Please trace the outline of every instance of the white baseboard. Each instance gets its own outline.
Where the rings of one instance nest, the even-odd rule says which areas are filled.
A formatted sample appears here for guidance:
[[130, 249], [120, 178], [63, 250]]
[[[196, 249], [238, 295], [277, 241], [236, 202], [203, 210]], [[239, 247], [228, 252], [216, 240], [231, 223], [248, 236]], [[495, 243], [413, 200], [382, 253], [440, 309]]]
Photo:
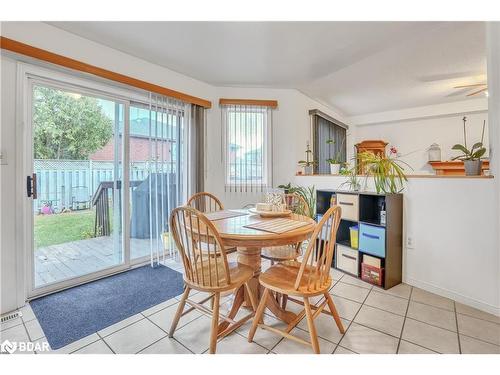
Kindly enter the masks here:
[[411, 278], [405, 277], [404, 282], [408, 284], [436, 294], [444, 297], [449, 298], [461, 303], [475, 308], [488, 313], [500, 316], [500, 306], [496, 306], [486, 303], [447, 289], [439, 287], [430, 283], [424, 281], [418, 280]]

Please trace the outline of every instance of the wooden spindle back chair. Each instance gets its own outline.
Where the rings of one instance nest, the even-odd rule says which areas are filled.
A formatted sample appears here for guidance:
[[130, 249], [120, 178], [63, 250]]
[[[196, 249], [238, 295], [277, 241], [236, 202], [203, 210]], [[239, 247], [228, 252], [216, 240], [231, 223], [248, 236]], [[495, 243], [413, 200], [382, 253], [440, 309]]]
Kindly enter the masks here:
[[[192, 207], [201, 212], [206, 213], [224, 210], [224, 206], [218, 198], [212, 194], [207, 192], [200, 192], [193, 195], [189, 198], [186, 205]], [[237, 250], [235, 247], [226, 248], [226, 254], [235, 252]]]
[[[253, 316], [253, 311], [237, 322], [219, 313], [220, 299], [221, 292], [236, 290], [236, 295], [243, 296], [244, 290], [247, 289], [254, 312], [256, 308], [255, 299], [249, 287], [248, 283], [253, 276], [253, 271], [251, 267], [237, 263], [228, 263], [226, 251], [219, 234], [212, 222], [205, 217], [203, 213], [191, 207], [183, 206], [173, 210], [170, 217], [170, 229], [184, 266], [184, 275], [185, 289], [170, 329], [169, 336], [172, 338], [180, 318], [195, 309], [212, 316], [212, 322], [210, 340], [210, 353], [215, 353], [217, 340], [227, 335], [242, 325]], [[198, 302], [188, 299], [191, 289], [209, 293], [208, 297]], [[210, 300], [212, 301], [211, 310], [203, 304]], [[192, 307], [184, 311], [186, 303]], [[219, 325], [219, 319], [225, 320]]]
[[334, 254], [334, 247], [336, 240], [337, 231], [340, 223], [341, 209], [338, 205], [329, 209], [321, 219], [312, 235], [307, 248], [303, 256], [301, 266], [294, 285], [295, 289], [298, 290], [305, 287], [307, 291], [322, 289], [326, 284], [331, 283], [330, 272]]
[[[302, 262], [288, 261], [276, 264], [260, 275], [259, 282], [265, 289], [252, 324], [248, 339], [251, 343], [258, 326], [306, 345], [312, 346], [315, 353], [319, 353], [320, 351], [314, 320], [321, 312], [332, 315], [340, 332], [344, 334], [344, 329], [331, 296], [328, 292], [332, 283], [330, 271], [334, 253], [334, 247], [337, 231], [340, 223], [341, 207], [334, 206], [327, 211], [319, 222], [312, 235], [307, 248], [303, 256]], [[288, 296], [301, 297], [304, 308], [284, 331], [260, 323], [265, 307], [266, 298], [275, 298], [270, 294], [273, 292]], [[294, 336], [289, 333], [306, 315], [311, 341], [311, 343]], [[309, 298], [323, 294], [324, 298], [319, 306], [311, 306]], [[327, 304], [331, 312], [322, 311]]]
[[[272, 266], [276, 262], [280, 262], [290, 260], [296, 260], [301, 254], [301, 249], [302, 243], [295, 244], [262, 248], [261, 257], [270, 261]], [[296, 193], [288, 193], [284, 195], [284, 201], [288, 209], [296, 214], [308, 216], [309, 214], [309, 206], [306, 200], [300, 195]], [[283, 306], [287, 305], [285, 299], [283, 302]]]
[[[175, 242], [182, 259], [185, 271], [185, 281], [193, 287], [202, 289], [209, 288], [222, 288], [231, 283], [226, 253], [219, 234], [213, 224], [199, 211], [191, 207], [184, 206], [174, 209], [171, 215], [170, 226], [173, 236]], [[218, 257], [217, 261], [213, 258], [217, 255]]]
[[200, 211], [205, 213], [224, 210], [224, 206], [218, 198], [212, 194], [207, 192], [200, 192], [191, 196], [188, 200], [187, 205], [192, 207]]

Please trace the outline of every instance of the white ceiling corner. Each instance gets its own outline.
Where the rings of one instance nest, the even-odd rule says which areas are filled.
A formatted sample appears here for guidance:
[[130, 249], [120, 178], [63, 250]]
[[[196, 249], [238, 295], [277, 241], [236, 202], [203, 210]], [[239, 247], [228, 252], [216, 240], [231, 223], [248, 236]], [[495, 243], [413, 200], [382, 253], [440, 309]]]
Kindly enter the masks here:
[[485, 29], [482, 22], [50, 22], [53, 26], [217, 86], [238, 86], [284, 88], [293, 88], [350, 116], [459, 101], [464, 101], [466, 92], [455, 90], [453, 86], [484, 81], [486, 73]]

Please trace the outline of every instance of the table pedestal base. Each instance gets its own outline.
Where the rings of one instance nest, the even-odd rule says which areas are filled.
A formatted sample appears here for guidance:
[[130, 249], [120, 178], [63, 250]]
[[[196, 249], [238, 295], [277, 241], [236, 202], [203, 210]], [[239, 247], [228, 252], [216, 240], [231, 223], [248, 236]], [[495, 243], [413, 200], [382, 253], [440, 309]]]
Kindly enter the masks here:
[[[250, 288], [259, 302], [262, 295], [260, 284], [259, 286], [258, 278], [261, 272], [261, 248], [257, 247], [253, 247], [241, 248], [239, 246], [237, 250], [238, 254], [238, 263], [250, 266], [254, 271], [254, 278], [249, 282]], [[296, 314], [282, 309], [274, 298], [268, 298], [267, 303], [267, 308], [278, 318], [287, 323], [291, 322], [296, 318]], [[251, 304], [248, 296], [245, 290], [244, 301], [241, 303], [246, 307], [251, 308]], [[235, 297], [235, 304], [237, 302]]]

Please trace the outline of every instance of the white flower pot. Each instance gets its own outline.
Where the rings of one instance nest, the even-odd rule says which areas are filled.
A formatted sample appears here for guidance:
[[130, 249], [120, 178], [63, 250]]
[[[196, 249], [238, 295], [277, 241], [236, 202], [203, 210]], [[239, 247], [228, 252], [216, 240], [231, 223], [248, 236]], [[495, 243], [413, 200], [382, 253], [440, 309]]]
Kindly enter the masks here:
[[334, 175], [339, 174], [340, 170], [341, 164], [330, 164], [330, 171], [332, 175]]
[[307, 175], [312, 175], [313, 173], [313, 167], [312, 165], [310, 166], [304, 166], [304, 174]]

